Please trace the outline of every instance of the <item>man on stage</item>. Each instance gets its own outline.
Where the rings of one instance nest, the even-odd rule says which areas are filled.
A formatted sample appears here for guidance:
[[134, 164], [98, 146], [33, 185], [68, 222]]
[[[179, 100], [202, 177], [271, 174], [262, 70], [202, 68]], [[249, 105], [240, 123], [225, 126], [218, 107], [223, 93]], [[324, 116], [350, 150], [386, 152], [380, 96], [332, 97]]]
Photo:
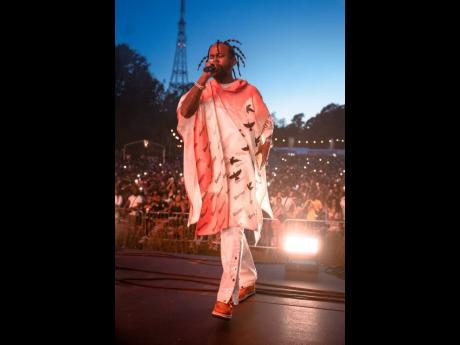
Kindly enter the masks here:
[[273, 121], [259, 91], [245, 80], [237, 79], [233, 69], [244, 62], [245, 57], [241, 49], [232, 43], [241, 43], [232, 39], [222, 42], [218, 41], [209, 47], [208, 54], [201, 61], [207, 60], [202, 74], [189, 91], [181, 97], [177, 108], [178, 120], [178, 130], [184, 142], [184, 181], [190, 204], [190, 212], [188, 225], [196, 223], [196, 234], [201, 236], [221, 233], [221, 256], [223, 272], [212, 316], [227, 320], [231, 319], [233, 306], [255, 294], [255, 285], [257, 274], [253, 259], [243, 229], [253, 230], [257, 244], [263, 222], [262, 209], [273, 218], [268, 196], [265, 166], [268, 157], [273, 129]]

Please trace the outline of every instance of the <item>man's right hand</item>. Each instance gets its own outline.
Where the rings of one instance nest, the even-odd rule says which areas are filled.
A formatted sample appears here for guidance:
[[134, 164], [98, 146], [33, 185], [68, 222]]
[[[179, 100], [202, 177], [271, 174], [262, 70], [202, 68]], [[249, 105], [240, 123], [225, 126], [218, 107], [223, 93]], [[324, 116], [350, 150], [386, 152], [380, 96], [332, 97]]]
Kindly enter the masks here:
[[200, 99], [201, 92], [202, 92], [207, 81], [212, 77], [213, 77], [222, 70], [222, 66], [208, 61], [205, 65], [206, 68], [212, 64], [216, 67], [216, 70], [212, 72], [205, 72], [204, 69], [202, 74], [196, 82], [203, 87], [192, 87], [188, 94], [185, 98], [182, 104], [182, 110], [181, 114], [186, 118], [189, 118], [194, 115], [198, 108]]
[[205, 72], [203, 69], [203, 72], [202, 77], [203, 75], [206, 79], [207, 80], [212, 77], [213, 77], [222, 70], [222, 66], [218, 64], [208, 61], [205, 66], [204, 68], [208, 67], [212, 65], [216, 66], [215, 67], [215, 70], [212, 72]]

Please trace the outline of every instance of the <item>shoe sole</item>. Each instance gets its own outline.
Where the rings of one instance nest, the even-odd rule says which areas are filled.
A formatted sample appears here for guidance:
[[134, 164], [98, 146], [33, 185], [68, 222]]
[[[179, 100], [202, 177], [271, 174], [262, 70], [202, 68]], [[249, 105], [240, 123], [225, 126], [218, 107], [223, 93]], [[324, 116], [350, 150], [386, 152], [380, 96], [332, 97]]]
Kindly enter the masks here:
[[240, 303], [244, 301], [248, 298], [254, 295], [255, 295], [256, 291], [255, 290], [253, 291], [252, 292], [247, 294], [246, 296], [239, 300], [239, 304]]
[[231, 320], [232, 316], [233, 315], [228, 316], [230, 315], [221, 314], [216, 312], [212, 312], [212, 316], [216, 318], [217, 318], [228, 321]]

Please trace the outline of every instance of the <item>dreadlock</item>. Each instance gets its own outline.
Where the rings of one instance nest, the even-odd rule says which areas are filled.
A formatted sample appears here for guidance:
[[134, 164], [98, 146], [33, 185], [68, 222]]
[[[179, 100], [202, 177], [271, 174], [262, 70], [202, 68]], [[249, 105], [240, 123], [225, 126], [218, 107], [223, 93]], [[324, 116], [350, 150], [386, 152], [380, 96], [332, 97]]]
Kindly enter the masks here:
[[[220, 54], [219, 48], [219, 44], [223, 44], [229, 47], [230, 47], [232, 55], [236, 58], [237, 65], [239, 76], [241, 76], [240, 67], [240, 62], [242, 63], [245, 68], [245, 60], [246, 58], [244, 54], [240, 48], [235, 45], [232, 45], [231, 42], [233, 42], [237, 43], [241, 46], [241, 42], [237, 40], [233, 39], [228, 39], [222, 42], [218, 40], [208, 48], [208, 54], [202, 58], [198, 66], [197, 71], [205, 60], [206, 63], [208, 60], [210, 48], [215, 45], [217, 45], [218, 54], [219, 52]], [[236, 74], [233, 68], [232, 69], [232, 73], [234, 77], [235, 78], [236, 78]]]

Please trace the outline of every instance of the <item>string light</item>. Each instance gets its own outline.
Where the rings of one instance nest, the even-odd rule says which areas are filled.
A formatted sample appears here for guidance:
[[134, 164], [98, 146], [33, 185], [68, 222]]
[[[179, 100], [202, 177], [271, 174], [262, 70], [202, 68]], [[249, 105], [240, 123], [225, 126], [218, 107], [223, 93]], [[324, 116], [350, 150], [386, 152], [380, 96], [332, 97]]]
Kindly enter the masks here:
[[[334, 139], [320, 139], [311, 141], [313, 143], [311, 144], [316, 144], [317, 142], [323, 144], [326, 142], [333, 143], [334, 141]], [[295, 143], [296, 140], [298, 144], [301, 144], [302, 142], [303, 141], [295, 138], [293, 138]], [[344, 143], [344, 139], [335, 139], [336, 142], [340, 142]], [[283, 138], [282, 140], [280, 137], [280, 139], [283, 143], [287, 141], [287, 139]], [[305, 144], [309, 144], [310, 142], [309, 140], [305, 140]], [[278, 141], [278, 138], [274, 138], [274, 141]], [[175, 136], [175, 133], [172, 135]], [[179, 137], [175, 138], [178, 139]]]

